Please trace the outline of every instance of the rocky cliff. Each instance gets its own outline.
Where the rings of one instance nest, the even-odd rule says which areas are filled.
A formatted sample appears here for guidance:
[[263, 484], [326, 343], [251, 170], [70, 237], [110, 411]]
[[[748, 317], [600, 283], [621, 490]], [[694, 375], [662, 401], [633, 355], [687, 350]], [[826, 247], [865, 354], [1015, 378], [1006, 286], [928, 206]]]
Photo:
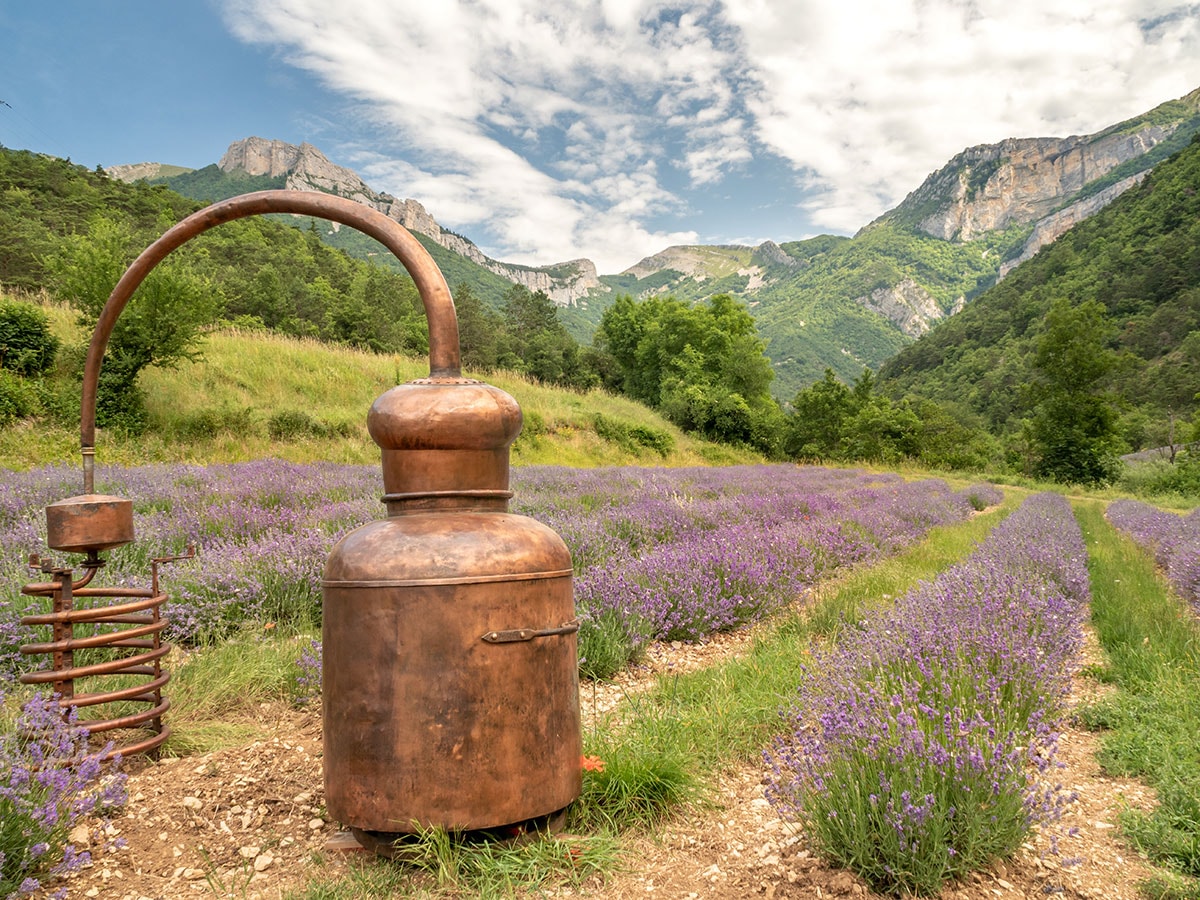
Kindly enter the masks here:
[[1010, 139], [997, 144], [976, 146], [963, 151], [930, 177], [899, 207], [936, 207], [918, 220], [917, 228], [932, 236], [948, 240], [969, 240], [983, 233], [1002, 229], [1012, 224], [1026, 224], [1045, 217], [1087, 185], [1127, 161], [1144, 155], [1173, 132], [1175, 127], [1153, 125], [1132, 133], [1089, 137]]
[[1055, 212], [1036, 222], [1033, 230], [1017, 257], [1002, 263], [998, 275], [998, 280], [1003, 278], [1016, 266], [1034, 256], [1039, 249], [1055, 240], [1072, 227], [1106, 206], [1119, 195], [1143, 180], [1148, 172], [1144, 171], [1118, 181], [1106, 189]]
[[[1017, 138], [967, 148], [930, 176], [898, 206], [879, 219], [906, 224], [932, 236], [946, 240], [968, 241], [982, 233], [1037, 222], [1067, 207], [1085, 187], [1125, 164], [1122, 174], [1137, 174], [1128, 170], [1151, 167], [1154, 157], [1146, 155], [1181, 129], [1194, 132], [1200, 109], [1200, 89], [1131, 120], [1118, 124], [1092, 135], [1057, 138]], [[1100, 200], [1076, 211], [1077, 215], [1086, 208], [1089, 214], [1104, 205]], [[1121, 191], [1109, 191], [1103, 195], [1110, 201]], [[1136, 161], [1145, 158], [1145, 165], [1139, 167]]]
[[[855, 298], [855, 302], [885, 318], [902, 331], [905, 335], [914, 340], [926, 332], [946, 315], [931, 294], [911, 279], [906, 279], [891, 287], [876, 289], [868, 295]], [[952, 312], [957, 312], [962, 306], [963, 298], [959, 298]]]
[[525, 267], [506, 264], [487, 257], [474, 243], [441, 227], [417, 200], [399, 199], [389, 194], [374, 191], [354, 172], [331, 162], [320, 150], [307, 143], [298, 146], [279, 141], [251, 137], [230, 145], [218, 164], [222, 171], [274, 177], [285, 176], [287, 189], [317, 191], [345, 197], [375, 208], [415, 233], [423, 234], [445, 248], [461, 255], [505, 279], [535, 291], [542, 290], [558, 305], [565, 306], [583, 302], [591, 289], [602, 286], [591, 260], [581, 259], [546, 267]]
[[141, 163], [116, 165], [105, 168], [108, 175], [121, 181], [130, 183], [140, 180], [152, 180], [160, 176], [164, 168], [162, 164], [154, 162], [145, 162]]

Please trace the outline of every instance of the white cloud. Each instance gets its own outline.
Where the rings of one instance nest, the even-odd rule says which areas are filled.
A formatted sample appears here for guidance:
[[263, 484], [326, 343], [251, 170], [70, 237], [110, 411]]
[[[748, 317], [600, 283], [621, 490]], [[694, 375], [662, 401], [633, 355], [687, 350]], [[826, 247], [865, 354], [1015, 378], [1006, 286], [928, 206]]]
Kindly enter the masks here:
[[670, 242], [694, 238], [693, 232], [662, 232], [646, 227], [648, 199], [669, 207], [682, 203], [662, 187], [646, 164], [662, 157], [661, 120], [652, 110], [667, 97], [684, 160], [694, 180], [714, 180], [722, 167], [748, 157], [744, 138], [728, 126], [730, 92], [722, 83], [722, 69], [738, 61], [712, 41], [704, 23], [710, 12], [700, 3], [676, 15], [651, 0], [612, 0], [601, 5], [580, 0], [550, 6], [531, 0], [443, 0], [431, 3], [360, 0], [332, 6], [322, 0], [229, 0], [225, 17], [239, 38], [276, 47], [290, 63], [313, 72], [331, 88], [352, 98], [373, 127], [373, 146], [406, 160], [372, 165], [380, 188], [419, 199], [450, 227], [486, 228], [493, 240], [487, 251], [514, 262], [547, 263], [588, 253], [604, 271], [615, 271]]
[[[854, 230], [891, 206], [962, 147], [1009, 137], [1089, 133], [1200, 85], [1200, 6], [1164, 0], [1093, 0], [1085, 5], [1028, 0], [590, 0], [344, 0], [225, 0], [226, 20], [240, 39], [266, 45], [352, 101], [346, 120], [356, 126], [339, 151], [354, 155], [372, 185], [421, 200], [442, 223], [477, 237], [489, 254], [515, 262], [546, 263], [586, 255], [609, 273], [673, 243], [695, 240], [695, 230], [654, 227], [683, 213], [735, 171], [746, 177], [771, 156], [794, 168], [798, 230]], [[745, 219], [727, 226], [730, 234], [761, 232]]]

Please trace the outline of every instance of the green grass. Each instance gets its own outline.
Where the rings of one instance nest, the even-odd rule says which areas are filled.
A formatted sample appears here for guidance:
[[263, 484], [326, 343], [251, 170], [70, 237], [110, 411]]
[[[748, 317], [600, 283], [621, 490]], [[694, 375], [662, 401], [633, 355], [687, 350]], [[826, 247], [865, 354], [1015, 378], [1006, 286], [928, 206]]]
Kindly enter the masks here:
[[617, 865], [617, 842], [612, 836], [545, 835], [525, 843], [511, 845], [496, 843], [466, 844], [453, 839], [443, 831], [429, 830], [404, 847], [405, 866], [369, 856], [350, 860], [346, 873], [325, 875], [312, 879], [303, 889], [285, 894], [287, 900], [363, 900], [399, 897], [418, 898], [469, 897], [476, 898], [495, 898], [536, 895], [544, 889], [579, 886], [610, 871]]
[[1093, 621], [1101, 644], [1108, 657], [1105, 678], [1118, 686], [1118, 694], [1081, 711], [1081, 722], [1091, 727], [1105, 729], [1099, 761], [1111, 773], [1145, 778], [1157, 790], [1159, 803], [1151, 814], [1129, 809], [1120, 816], [1125, 834], [1138, 849], [1173, 872], [1146, 886], [1148, 895], [1183, 900], [1200, 896], [1200, 739], [1200, 625], [1165, 583], [1149, 554], [1115, 531], [1104, 519], [1101, 504], [1090, 502], [1075, 507], [1088, 542], [1093, 600]]
[[[365, 430], [368, 410], [375, 399], [396, 384], [428, 375], [428, 359], [373, 354], [338, 346], [258, 332], [218, 331], [205, 338], [201, 359], [169, 369], [150, 367], [139, 377], [150, 419], [148, 431], [135, 437], [101, 429], [97, 435], [97, 461], [102, 464], [133, 465], [164, 462], [223, 463], [272, 457], [295, 462], [378, 463], [379, 451]], [[510, 454], [514, 465], [548, 464], [581, 467], [617, 465], [721, 465], [764, 461], [758, 454], [692, 438], [639, 403], [597, 390], [581, 393], [543, 385], [511, 372], [467, 373], [510, 393], [522, 408], [526, 423]], [[20, 470], [47, 463], [79, 463], [79, 426], [71, 416], [61, 421], [21, 422], [0, 430], [0, 466]], [[80, 356], [88, 336], [78, 329], [72, 312], [64, 307], [42, 304], [61, 343], [59, 380], [63, 393], [77, 399], [79, 391], [67, 370], [71, 356]]]
[[167, 662], [174, 675], [165, 691], [173, 705], [168, 720], [173, 732], [162, 748], [167, 756], [185, 756], [238, 745], [261, 735], [261, 704], [290, 703], [297, 697], [298, 658], [313, 635], [271, 636], [244, 634], [218, 644], [193, 651]]

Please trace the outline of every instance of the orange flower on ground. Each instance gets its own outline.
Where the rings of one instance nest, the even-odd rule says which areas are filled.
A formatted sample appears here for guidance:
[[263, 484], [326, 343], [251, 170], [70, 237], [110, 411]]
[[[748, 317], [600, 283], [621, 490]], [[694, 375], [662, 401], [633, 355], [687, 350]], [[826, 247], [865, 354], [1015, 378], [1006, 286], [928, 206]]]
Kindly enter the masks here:
[[585, 755], [581, 757], [581, 768], [586, 771], [604, 772], [605, 762], [596, 756], [591, 756]]

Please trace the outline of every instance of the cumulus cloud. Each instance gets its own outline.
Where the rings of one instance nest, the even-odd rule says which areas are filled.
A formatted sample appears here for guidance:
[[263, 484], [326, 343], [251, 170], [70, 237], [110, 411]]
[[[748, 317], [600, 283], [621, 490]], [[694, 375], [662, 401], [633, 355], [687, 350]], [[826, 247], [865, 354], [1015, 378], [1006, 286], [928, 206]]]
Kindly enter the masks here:
[[[1087, 4], [1049, 4], [1041, 0], [722, 0], [395, 0], [227, 0], [223, 12], [238, 38], [268, 47], [348, 99], [353, 132], [337, 150], [381, 189], [421, 200], [441, 222], [476, 237], [491, 256], [534, 265], [587, 255], [608, 273], [671, 244], [697, 240], [685, 217], [706, 191], [717, 190], [733, 174], [753, 176], [756, 166], [786, 162], [792, 169], [798, 229], [853, 231], [897, 202], [929, 173], [965, 146], [1009, 137], [1089, 133], [1200, 85], [1200, 6], [1166, 0], [1094, 0]], [[728, 234], [758, 231], [752, 222], [730, 223]]]

